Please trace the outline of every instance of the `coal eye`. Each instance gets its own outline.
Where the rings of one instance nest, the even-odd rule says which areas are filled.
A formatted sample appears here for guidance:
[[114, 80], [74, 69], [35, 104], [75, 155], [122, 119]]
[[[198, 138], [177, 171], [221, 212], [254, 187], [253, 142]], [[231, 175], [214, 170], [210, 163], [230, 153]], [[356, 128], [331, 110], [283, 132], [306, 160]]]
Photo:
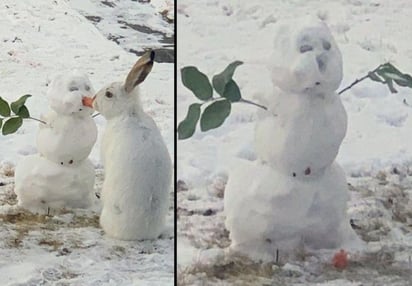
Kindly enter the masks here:
[[327, 41], [323, 41], [322, 44], [324, 49], [326, 50], [330, 50], [331, 46], [331, 43]]
[[86, 85], [85, 88], [86, 91], [90, 91], [90, 86]]
[[306, 53], [304, 52], [312, 51], [313, 49], [313, 47], [309, 45], [302, 45], [299, 49], [301, 53]]
[[70, 93], [71, 92], [80, 90], [79, 89], [79, 88], [75, 86], [73, 86], [69, 88]]
[[106, 91], [105, 96], [108, 98], [112, 98], [113, 97], [113, 93], [109, 92], [111, 91]]

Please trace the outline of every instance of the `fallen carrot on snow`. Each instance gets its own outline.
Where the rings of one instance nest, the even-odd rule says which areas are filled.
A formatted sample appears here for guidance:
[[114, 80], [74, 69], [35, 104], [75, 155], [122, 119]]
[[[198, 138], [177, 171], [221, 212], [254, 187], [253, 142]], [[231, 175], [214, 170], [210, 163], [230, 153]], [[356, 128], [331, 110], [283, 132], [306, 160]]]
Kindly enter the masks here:
[[335, 254], [332, 260], [332, 262], [333, 266], [339, 269], [343, 269], [347, 267], [348, 263], [348, 254], [345, 250], [341, 249], [340, 251]]

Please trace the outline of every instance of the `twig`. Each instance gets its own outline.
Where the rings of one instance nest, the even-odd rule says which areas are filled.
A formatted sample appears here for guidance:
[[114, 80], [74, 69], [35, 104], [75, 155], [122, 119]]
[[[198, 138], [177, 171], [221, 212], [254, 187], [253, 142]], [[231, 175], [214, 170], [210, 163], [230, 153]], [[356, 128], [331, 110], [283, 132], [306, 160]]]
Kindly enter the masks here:
[[368, 78], [370, 76], [366, 75], [359, 79], [357, 79], [351, 84], [342, 90], [338, 92], [338, 94], [342, 94], [344, 92], [348, 90], [358, 83]]
[[237, 102], [240, 102], [256, 106], [261, 108], [265, 110], [268, 110], [268, 108], [262, 105], [256, 103], [249, 100], [247, 100], [242, 98]]
[[43, 124], [47, 125], [47, 122], [44, 121], [36, 118], [30, 117], [29, 117], [25, 119], [29, 119], [37, 121]]
[[279, 262], [279, 250], [277, 247], [276, 252], [275, 264], [278, 264]]
[[353, 87], [353, 86], [366, 79], [369, 78], [369, 73], [374, 73], [378, 70], [384, 65], [387, 63], [385, 63], [380, 65], [372, 71], [370, 72], [368, 72], [368, 74], [358, 79], [357, 79], [348, 86], [346, 87], [342, 90], [338, 92], [339, 95]]

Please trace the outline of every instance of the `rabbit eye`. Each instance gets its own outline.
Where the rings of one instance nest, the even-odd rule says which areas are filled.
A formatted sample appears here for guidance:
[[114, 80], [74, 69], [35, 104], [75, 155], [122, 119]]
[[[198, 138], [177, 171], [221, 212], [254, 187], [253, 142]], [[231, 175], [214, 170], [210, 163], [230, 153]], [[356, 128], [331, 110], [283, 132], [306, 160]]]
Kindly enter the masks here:
[[90, 91], [90, 86], [86, 85], [85, 88], [86, 91]]
[[79, 89], [79, 88], [75, 86], [73, 86], [69, 88], [70, 93], [71, 92], [80, 90]]
[[105, 96], [108, 98], [112, 98], [113, 97], [113, 93], [109, 92], [111, 91], [106, 91]]
[[313, 49], [313, 47], [309, 45], [302, 45], [299, 49], [300, 52], [303, 53], [310, 51], [314, 50]]

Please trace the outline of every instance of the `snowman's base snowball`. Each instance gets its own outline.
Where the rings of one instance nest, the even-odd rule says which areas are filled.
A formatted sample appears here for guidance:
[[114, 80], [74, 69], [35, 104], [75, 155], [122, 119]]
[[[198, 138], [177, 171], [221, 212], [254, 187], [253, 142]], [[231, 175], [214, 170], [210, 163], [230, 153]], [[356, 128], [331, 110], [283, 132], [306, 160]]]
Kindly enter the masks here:
[[32, 212], [42, 214], [47, 213], [48, 209], [75, 208], [87, 208], [91, 206], [93, 197], [95, 174], [94, 167], [90, 161], [86, 160], [75, 166], [62, 166], [54, 163], [46, 159], [40, 155], [37, 154], [26, 157], [20, 161], [15, 170], [15, 190], [18, 200], [18, 205]]
[[274, 260], [276, 256], [276, 250], [285, 253], [291, 252], [302, 243], [307, 247], [318, 249], [337, 248], [353, 240], [357, 240], [357, 236], [351, 228], [346, 215], [346, 205], [348, 198], [347, 183], [343, 172], [339, 165], [335, 163], [320, 176], [307, 176], [301, 179], [285, 175], [259, 162], [251, 162], [244, 160], [239, 160], [238, 168], [230, 174], [225, 192], [224, 207], [226, 218], [226, 226], [230, 233], [232, 250], [245, 254], [253, 259], [267, 261]]

